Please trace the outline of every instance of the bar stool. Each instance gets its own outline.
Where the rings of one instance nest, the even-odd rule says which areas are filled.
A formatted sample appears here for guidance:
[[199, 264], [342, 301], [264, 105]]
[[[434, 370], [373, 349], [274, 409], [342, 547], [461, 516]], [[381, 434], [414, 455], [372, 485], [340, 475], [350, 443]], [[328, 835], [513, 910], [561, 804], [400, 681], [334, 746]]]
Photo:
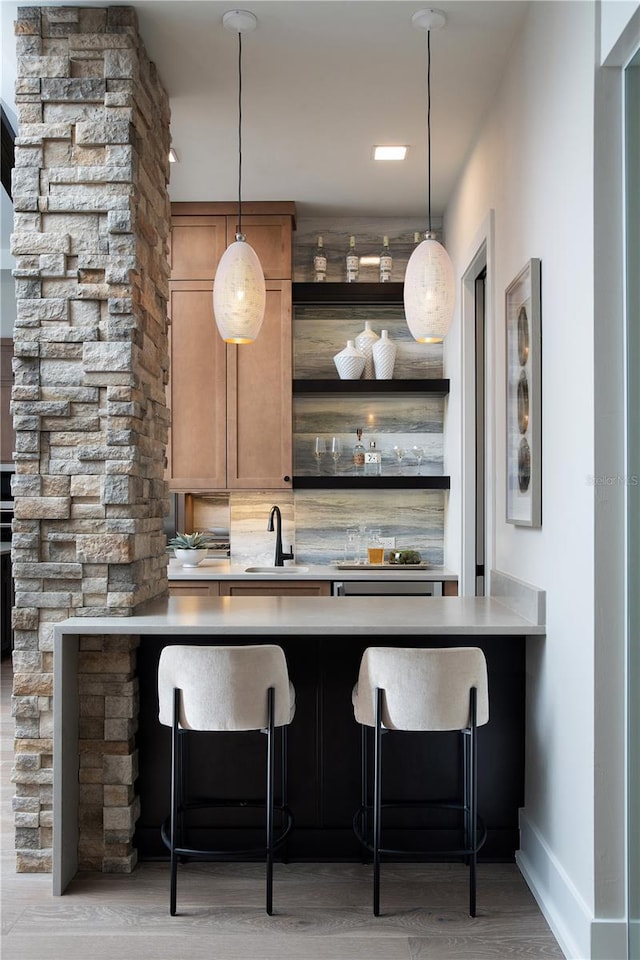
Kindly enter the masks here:
[[[365, 650], [361, 660], [358, 679], [352, 694], [355, 718], [362, 730], [362, 775], [361, 804], [353, 817], [354, 830], [364, 849], [373, 853], [373, 913], [378, 917], [380, 910], [380, 865], [383, 855], [461, 857], [469, 866], [469, 914], [476, 916], [476, 855], [486, 839], [486, 828], [477, 811], [477, 727], [488, 722], [488, 686], [486, 662], [483, 651], [475, 647], [425, 648], [370, 647]], [[462, 737], [462, 795], [450, 800], [383, 801], [383, 764], [382, 733], [397, 732], [461, 731]], [[389, 807], [433, 808], [460, 811], [462, 845], [455, 850], [395, 849], [382, 846], [382, 810]], [[374, 732], [373, 804], [371, 800], [367, 759], [369, 750], [368, 733], [372, 727]]]
[[[170, 851], [170, 915], [176, 915], [177, 879], [178, 860], [217, 860], [264, 856], [266, 860], [266, 913], [272, 915], [273, 863], [275, 850], [284, 842], [294, 822], [286, 801], [286, 731], [295, 714], [295, 692], [289, 678], [284, 651], [276, 644], [235, 646], [168, 645], [162, 649], [158, 669], [159, 721], [171, 728], [171, 811], [161, 830], [163, 841]], [[264, 799], [248, 799], [190, 798], [187, 787], [187, 758], [184, 741], [195, 731], [217, 732], [256, 731], [266, 735], [266, 786]], [[256, 807], [265, 809], [265, 845], [233, 851], [190, 846], [188, 842], [189, 811], [226, 807]], [[282, 778], [280, 799], [276, 801], [274, 788], [275, 770], [275, 727], [281, 727], [281, 758]], [[274, 828], [274, 813], [279, 815], [278, 829]]]

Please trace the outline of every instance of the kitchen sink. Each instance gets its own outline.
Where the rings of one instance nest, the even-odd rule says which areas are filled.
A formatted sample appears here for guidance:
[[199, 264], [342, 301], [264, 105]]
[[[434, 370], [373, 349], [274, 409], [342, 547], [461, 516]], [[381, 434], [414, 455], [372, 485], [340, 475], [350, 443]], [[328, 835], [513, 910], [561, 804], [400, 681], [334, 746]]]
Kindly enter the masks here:
[[245, 573], [277, 575], [295, 575], [309, 572], [309, 567], [301, 565], [288, 565], [286, 566], [252, 566], [245, 568]]

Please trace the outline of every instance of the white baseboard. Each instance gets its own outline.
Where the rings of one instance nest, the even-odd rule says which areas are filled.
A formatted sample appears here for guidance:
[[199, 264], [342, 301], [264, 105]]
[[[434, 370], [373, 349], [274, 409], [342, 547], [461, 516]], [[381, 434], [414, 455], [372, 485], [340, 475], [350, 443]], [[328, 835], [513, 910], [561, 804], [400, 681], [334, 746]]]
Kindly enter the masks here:
[[568, 960], [627, 960], [627, 934], [624, 920], [600, 920], [593, 918], [590, 910], [566, 873], [536, 828], [528, 819], [524, 811], [520, 811], [520, 849], [516, 854], [516, 862], [560, 946]]

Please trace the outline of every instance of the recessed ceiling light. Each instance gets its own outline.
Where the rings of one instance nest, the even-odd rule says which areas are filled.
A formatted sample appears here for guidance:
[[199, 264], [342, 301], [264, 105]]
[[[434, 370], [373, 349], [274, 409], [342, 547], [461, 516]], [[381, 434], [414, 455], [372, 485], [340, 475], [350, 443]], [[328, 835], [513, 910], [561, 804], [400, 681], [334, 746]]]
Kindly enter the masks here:
[[407, 145], [375, 145], [373, 149], [373, 156], [374, 160], [404, 160], [408, 149]]
[[176, 152], [174, 148], [170, 148], [169, 153], [169, 161], [170, 163], [174, 163], [178, 162], [178, 157]]

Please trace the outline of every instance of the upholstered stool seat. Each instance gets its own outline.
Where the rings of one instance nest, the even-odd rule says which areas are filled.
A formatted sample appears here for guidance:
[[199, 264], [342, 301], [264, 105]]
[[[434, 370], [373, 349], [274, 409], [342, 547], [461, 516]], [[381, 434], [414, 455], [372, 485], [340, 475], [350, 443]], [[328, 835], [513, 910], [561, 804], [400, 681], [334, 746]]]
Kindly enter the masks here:
[[[461, 857], [470, 865], [469, 911], [472, 917], [476, 912], [476, 855], [486, 839], [486, 830], [477, 810], [477, 727], [488, 722], [488, 684], [486, 662], [483, 651], [474, 647], [416, 648], [370, 647], [365, 650], [361, 660], [358, 679], [352, 694], [355, 719], [362, 727], [362, 791], [361, 804], [354, 817], [354, 830], [364, 848], [373, 853], [374, 881], [373, 909], [376, 916], [380, 913], [380, 864], [382, 856]], [[450, 800], [401, 802], [383, 798], [383, 764], [382, 733], [431, 732], [460, 731], [463, 742], [461, 796]], [[426, 808], [436, 807], [460, 811], [462, 843], [454, 849], [438, 850], [387, 848], [382, 843], [382, 812], [384, 808], [401, 806]], [[368, 769], [368, 731], [374, 730], [373, 802], [369, 801], [371, 793]]]
[[[193, 859], [213, 860], [264, 856], [266, 861], [266, 911], [272, 914], [273, 853], [283, 842], [291, 829], [293, 820], [286, 803], [286, 731], [295, 714], [295, 692], [289, 677], [285, 656], [281, 647], [272, 644], [227, 646], [175, 644], [162, 649], [158, 669], [159, 721], [172, 728], [171, 769], [171, 811], [162, 828], [162, 838], [169, 850], [171, 863], [170, 914], [176, 915], [178, 861]], [[193, 732], [222, 733], [220, 732], [255, 731], [266, 734], [265, 793], [263, 798], [234, 800], [205, 797], [192, 798], [188, 795], [185, 739]], [[265, 808], [265, 845], [232, 851], [192, 846], [188, 844], [190, 811], [231, 806]], [[281, 727], [281, 796], [275, 800], [275, 730]], [[276, 831], [273, 822], [277, 813], [280, 822]]]

